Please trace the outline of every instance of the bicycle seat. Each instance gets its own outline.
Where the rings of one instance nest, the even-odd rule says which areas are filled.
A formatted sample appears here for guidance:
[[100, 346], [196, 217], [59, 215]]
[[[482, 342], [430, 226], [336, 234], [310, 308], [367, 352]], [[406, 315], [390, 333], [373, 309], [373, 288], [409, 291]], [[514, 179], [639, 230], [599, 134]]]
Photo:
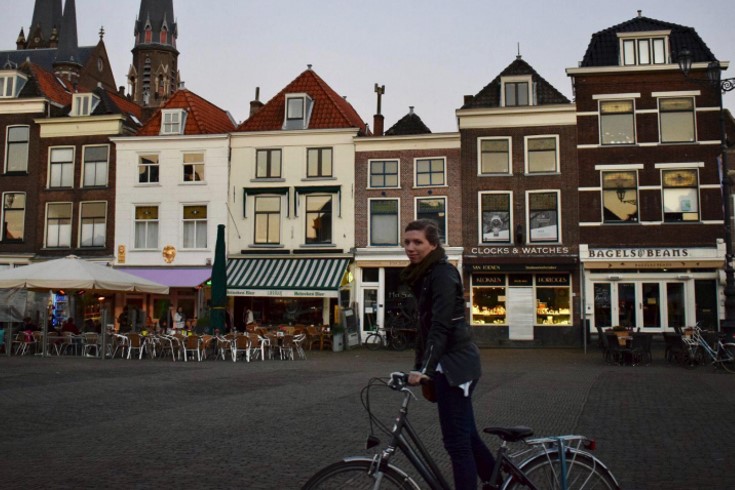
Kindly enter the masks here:
[[533, 431], [530, 427], [524, 426], [515, 426], [513, 427], [488, 427], [483, 429], [484, 433], [495, 435], [507, 442], [517, 442], [533, 435]]

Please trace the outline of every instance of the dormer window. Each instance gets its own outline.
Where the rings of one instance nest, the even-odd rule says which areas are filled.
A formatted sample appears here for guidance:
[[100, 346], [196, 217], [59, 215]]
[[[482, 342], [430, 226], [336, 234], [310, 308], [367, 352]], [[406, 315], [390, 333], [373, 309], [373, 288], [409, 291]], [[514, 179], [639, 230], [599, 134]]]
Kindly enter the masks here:
[[72, 101], [71, 116], [87, 116], [91, 115], [99, 103], [100, 99], [96, 95], [89, 93], [84, 94], [74, 94]]
[[162, 117], [160, 134], [164, 135], [183, 134], [183, 130], [185, 126], [186, 112], [182, 109], [177, 109], [173, 110], [162, 110]]
[[307, 129], [313, 102], [311, 98], [306, 94], [291, 94], [286, 96], [285, 119], [283, 129]]
[[625, 66], [648, 65], [666, 64], [668, 59], [668, 32], [656, 33], [645, 33], [638, 32], [634, 33], [619, 33], [620, 43], [621, 65]]
[[0, 71], [0, 98], [13, 98], [17, 97], [27, 81], [27, 78], [23, 75], [16, 71]]
[[502, 77], [502, 91], [501, 95], [502, 99], [502, 106], [507, 107], [534, 105], [534, 87], [530, 76], [523, 76], [519, 77]]

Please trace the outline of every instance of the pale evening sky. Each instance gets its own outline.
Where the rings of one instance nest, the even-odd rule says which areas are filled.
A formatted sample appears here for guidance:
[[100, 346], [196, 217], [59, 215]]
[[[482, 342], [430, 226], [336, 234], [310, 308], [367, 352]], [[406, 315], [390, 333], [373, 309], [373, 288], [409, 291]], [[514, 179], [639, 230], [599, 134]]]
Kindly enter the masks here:
[[[521, 55], [535, 70], [568, 98], [573, 99], [571, 83], [564, 70], [578, 65], [593, 33], [634, 18], [640, 8], [646, 17], [693, 27], [721, 61], [734, 62], [735, 48], [732, 21], [735, 17], [735, 1], [631, 0], [606, 1], [588, 0], [519, 0], [512, 2], [488, 0], [221, 0], [173, 0], [178, 29], [179, 69], [187, 88], [230, 112], [238, 122], [246, 119], [256, 87], [260, 87], [260, 100], [266, 102], [310, 65], [336, 92], [347, 97], [364, 121], [371, 123], [376, 109], [375, 82], [386, 86], [382, 104], [386, 130], [407, 113], [411, 105], [433, 132], [457, 131], [455, 110], [462, 105], [464, 94], [476, 94], [515, 59], [519, 44]], [[76, 0], [79, 44], [94, 45], [98, 40], [98, 30], [104, 25], [105, 42], [118, 86], [127, 86], [126, 77], [132, 58], [134, 24], [141, 0]], [[9, 2], [0, 17], [0, 50], [13, 49], [21, 26], [27, 35], [33, 12], [33, 0]], [[735, 113], [735, 91], [724, 96], [725, 106]], [[722, 77], [734, 77], [735, 67], [729, 68]]]

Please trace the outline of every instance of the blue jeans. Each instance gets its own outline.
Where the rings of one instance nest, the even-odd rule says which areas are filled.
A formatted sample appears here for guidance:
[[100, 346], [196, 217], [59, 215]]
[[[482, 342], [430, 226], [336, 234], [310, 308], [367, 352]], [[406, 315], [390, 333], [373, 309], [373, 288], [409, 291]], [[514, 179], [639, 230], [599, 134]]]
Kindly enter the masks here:
[[477, 488], [477, 479], [478, 475], [483, 481], [489, 481], [494, 463], [494, 457], [480, 437], [477, 430], [474, 415], [471, 396], [477, 381], [473, 381], [470, 391], [470, 396], [464, 396], [464, 391], [459, 387], [451, 387], [443, 373], [437, 373], [434, 379], [437, 396], [438, 411], [444, 446], [451, 458], [455, 486], [455, 490], [473, 490]]

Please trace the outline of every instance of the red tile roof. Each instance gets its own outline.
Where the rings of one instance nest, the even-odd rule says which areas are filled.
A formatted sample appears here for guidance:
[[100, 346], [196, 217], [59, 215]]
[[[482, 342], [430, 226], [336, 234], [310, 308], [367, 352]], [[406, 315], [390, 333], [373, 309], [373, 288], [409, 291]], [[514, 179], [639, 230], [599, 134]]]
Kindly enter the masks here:
[[121, 112], [135, 116], [138, 120], [142, 120], [143, 114], [143, 110], [139, 105], [132, 101], [124, 97], [122, 97], [116, 92], [107, 90], [106, 92], [108, 96], [115, 105], [119, 108]]
[[62, 106], [67, 106], [71, 104], [72, 98], [73, 87], [68, 81], [64, 80], [45, 70], [37, 64], [29, 63], [28, 65], [32, 75], [37, 81], [38, 88], [43, 95], [52, 101], [57, 103]]
[[227, 112], [190, 91], [186, 89], [180, 89], [162, 106], [135, 135], [142, 136], [149, 136], [160, 135], [162, 109], [187, 109], [186, 125], [184, 131], [185, 135], [229, 133], [235, 129], [235, 125]]
[[239, 126], [236, 130], [244, 132], [282, 130], [285, 116], [285, 99], [287, 94], [300, 93], [307, 93], [313, 101], [313, 108], [307, 129], [322, 129], [355, 128], [359, 129], [361, 134], [365, 134], [365, 124], [351, 104], [336, 92], [312, 70], [308, 69], [302, 73], [269, 101], [257, 112]]

